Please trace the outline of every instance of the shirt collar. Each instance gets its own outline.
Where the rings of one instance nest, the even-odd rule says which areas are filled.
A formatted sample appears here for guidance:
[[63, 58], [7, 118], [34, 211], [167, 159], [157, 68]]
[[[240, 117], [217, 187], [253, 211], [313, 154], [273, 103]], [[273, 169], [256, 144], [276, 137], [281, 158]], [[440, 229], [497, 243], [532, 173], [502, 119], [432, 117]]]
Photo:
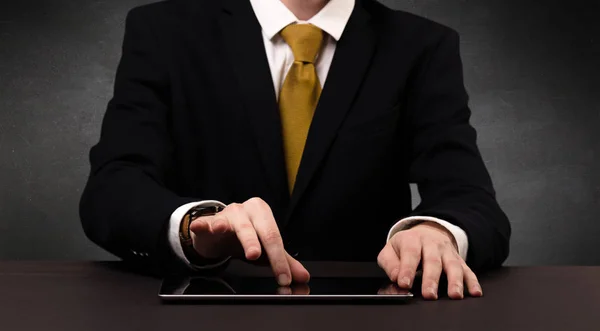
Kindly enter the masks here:
[[[285, 27], [290, 24], [297, 22], [301, 22], [280, 0], [250, 0], [252, 7], [262, 29], [267, 38], [271, 39], [281, 31]], [[336, 40], [340, 39], [342, 34], [349, 19], [355, 4], [355, 0], [330, 0], [322, 10], [306, 22], [320, 28]]]

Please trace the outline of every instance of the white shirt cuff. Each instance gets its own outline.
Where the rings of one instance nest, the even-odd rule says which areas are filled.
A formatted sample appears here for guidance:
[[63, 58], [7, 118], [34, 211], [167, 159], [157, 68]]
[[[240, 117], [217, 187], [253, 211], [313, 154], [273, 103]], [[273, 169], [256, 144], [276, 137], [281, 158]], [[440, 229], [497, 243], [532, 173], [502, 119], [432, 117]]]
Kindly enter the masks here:
[[428, 221], [437, 223], [441, 225], [449, 231], [454, 237], [457, 244], [458, 250], [459, 255], [466, 261], [467, 254], [468, 250], [468, 238], [466, 232], [459, 227], [446, 221], [442, 220], [438, 218], [426, 216], [412, 216], [400, 220], [391, 228], [388, 234], [386, 243], [392, 236], [398, 232], [409, 228], [413, 225], [418, 222], [424, 221]]
[[217, 267], [228, 261], [231, 257], [228, 257], [221, 261], [215, 264], [199, 266], [191, 264], [184, 254], [181, 244], [179, 234], [181, 223], [186, 213], [192, 208], [198, 206], [217, 206], [226, 207], [226, 205], [219, 201], [213, 200], [205, 200], [201, 201], [188, 203], [179, 207], [172, 213], [169, 224], [168, 238], [169, 244], [175, 255], [191, 269], [196, 270], [207, 269]]

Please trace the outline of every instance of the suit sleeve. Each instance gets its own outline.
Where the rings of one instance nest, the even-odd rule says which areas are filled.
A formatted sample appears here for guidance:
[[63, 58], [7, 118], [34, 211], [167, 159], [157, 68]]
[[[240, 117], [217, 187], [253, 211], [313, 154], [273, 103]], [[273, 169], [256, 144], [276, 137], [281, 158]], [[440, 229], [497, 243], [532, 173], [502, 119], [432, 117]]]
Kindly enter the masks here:
[[169, 174], [173, 168], [173, 149], [168, 126], [170, 114], [169, 104], [169, 84], [165, 67], [150, 29], [146, 26], [138, 10], [134, 9], [127, 14], [121, 59], [117, 69], [113, 96], [109, 103], [103, 120], [99, 142], [92, 148], [90, 154], [91, 172], [80, 202], [80, 215], [84, 231], [91, 240], [108, 251], [123, 259], [167, 269], [176, 259], [168, 244], [168, 225], [171, 214], [179, 207], [196, 199], [189, 197], [180, 197], [171, 190]]
[[453, 30], [449, 30], [432, 49], [426, 53], [413, 79], [408, 96], [409, 154], [411, 159], [409, 170], [409, 180], [417, 184], [421, 197], [421, 204], [413, 211], [412, 215], [429, 216], [445, 220], [463, 229], [467, 235], [469, 244], [467, 263], [474, 270], [482, 270], [500, 266], [508, 256], [511, 228], [508, 219], [497, 203], [491, 179], [482, 159], [476, 143], [476, 132], [469, 122], [471, 113], [468, 103], [468, 96], [464, 86], [462, 64], [459, 48], [459, 35]]

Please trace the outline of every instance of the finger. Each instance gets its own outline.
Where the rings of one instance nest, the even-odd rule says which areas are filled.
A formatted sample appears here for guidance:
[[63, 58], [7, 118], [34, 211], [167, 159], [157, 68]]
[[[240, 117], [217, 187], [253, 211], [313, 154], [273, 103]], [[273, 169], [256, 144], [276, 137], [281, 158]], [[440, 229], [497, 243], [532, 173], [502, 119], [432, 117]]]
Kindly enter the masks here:
[[400, 270], [400, 260], [394, 249], [389, 242], [381, 251], [378, 256], [377, 260], [378, 264], [386, 273], [388, 277], [392, 282], [396, 283], [398, 279], [398, 274]]
[[464, 261], [462, 262], [463, 268], [464, 278], [468, 291], [471, 296], [477, 297], [481, 297], [483, 294], [482, 289], [477, 277], [473, 271], [468, 267]]
[[214, 216], [209, 216], [205, 217], [201, 217], [196, 219], [190, 223], [190, 231], [191, 231], [197, 234], [210, 233], [210, 226], [209, 219], [213, 217]]
[[307, 283], [310, 279], [310, 275], [308, 271], [301, 263], [286, 252], [286, 257], [288, 261], [290, 268], [291, 273], [293, 282], [300, 283]]
[[442, 254], [439, 249], [437, 244], [430, 242], [424, 242], [422, 250], [423, 269], [422, 284], [422, 298], [434, 300], [438, 298], [438, 286], [442, 271]]
[[204, 216], [206, 217], [201, 217], [193, 221], [190, 225], [190, 231], [194, 247], [201, 256], [209, 258], [215, 258], [228, 253], [223, 251], [224, 246], [220, 244], [226, 238], [225, 232], [216, 234], [213, 231], [211, 225], [216, 217], [212, 216]]
[[249, 260], [254, 260], [259, 258], [261, 254], [261, 246], [257, 234], [251, 221], [248, 215], [240, 205], [236, 204], [232, 204], [227, 207], [223, 214], [227, 219], [233, 228], [240, 243], [241, 244], [245, 254], [245, 258]]
[[197, 234], [202, 234], [206, 233], [213, 234], [223, 234], [229, 231], [233, 231], [226, 217], [221, 214], [217, 214], [215, 215], [207, 216], [203, 216], [198, 218], [194, 220], [190, 223], [190, 231], [191, 231]]
[[463, 286], [464, 282], [462, 260], [454, 250], [449, 249], [445, 249], [443, 253], [442, 258], [443, 268], [446, 274], [448, 281], [448, 296], [452, 299], [463, 299]]
[[216, 234], [223, 234], [227, 232], [233, 232], [234, 230], [231, 225], [227, 218], [220, 214], [217, 214], [210, 218], [209, 222], [211, 233]]
[[406, 235], [401, 232], [392, 237], [392, 245], [396, 253], [400, 258], [400, 269], [397, 282], [400, 287], [406, 289], [411, 288], [417, 268], [421, 258], [421, 241], [416, 235]]
[[287, 286], [291, 284], [292, 277], [289, 264], [283, 244], [282, 238], [270, 208], [265, 202], [259, 199], [251, 199], [244, 203], [245, 208], [248, 212], [251, 221], [257, 234], [259, 239], [263, 246], [275, 275], [280, 286]]

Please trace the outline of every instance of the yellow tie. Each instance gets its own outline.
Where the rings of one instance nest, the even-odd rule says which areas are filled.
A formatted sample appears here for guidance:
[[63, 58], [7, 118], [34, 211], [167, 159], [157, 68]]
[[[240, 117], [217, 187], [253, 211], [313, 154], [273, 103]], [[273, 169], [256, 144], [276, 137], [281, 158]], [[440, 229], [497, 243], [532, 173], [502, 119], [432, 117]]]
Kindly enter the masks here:
[[284, 148], [289, 188], [291, 193], [294, 186], [298, 169], [302, 156], [310, 125], [321, 93], [321, 86], [317, 74], [314, 62], [323, 42], [323, 31], [312, 24], [292, 24], [284, 28], [280, 33], [282, 37], [292, 50], [294, 57], [294, 61], [283, 83], [279, 97], [279, 105], [281, 117]]

